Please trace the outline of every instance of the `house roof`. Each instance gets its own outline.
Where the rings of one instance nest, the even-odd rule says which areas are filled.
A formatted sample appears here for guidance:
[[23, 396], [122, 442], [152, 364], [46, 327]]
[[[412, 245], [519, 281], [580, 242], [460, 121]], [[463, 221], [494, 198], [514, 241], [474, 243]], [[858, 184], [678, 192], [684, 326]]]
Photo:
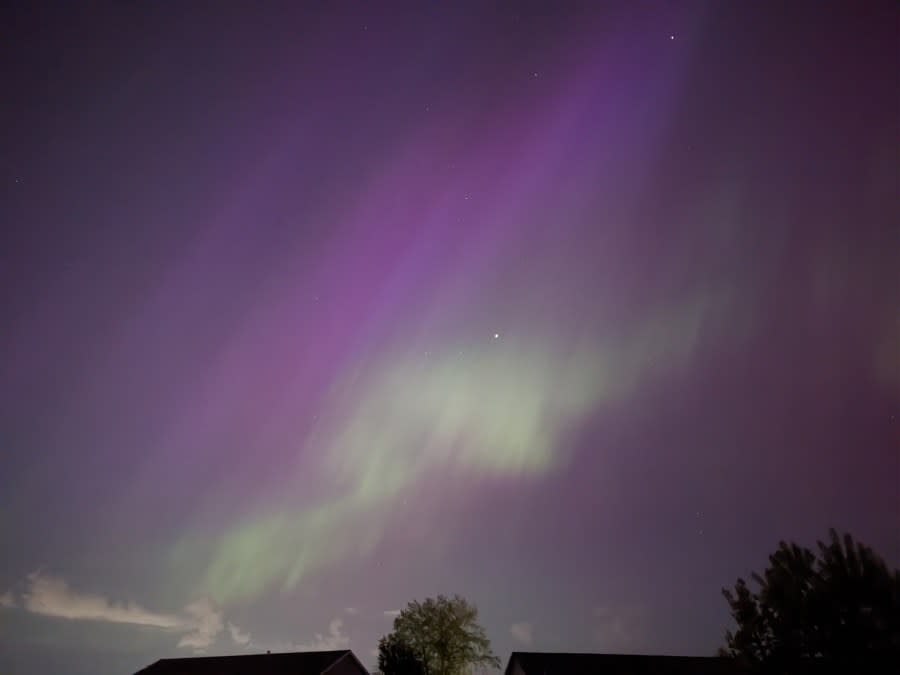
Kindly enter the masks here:
[[323, 675], [338, 662], [344, 659], [350, 659], [358, 665], [360, 673], [367, 674], [367, 672], [350, 650], [304, 652], [249, 655], [163, 659], [139, 671], [134, 675]]
[[526, 675], [728, 675], [735, 675], [742, 672], [732, 659], [715, 657], [700, 657], [570, 653], [512, 652], [506, 671], [506, 675], [511, 675], [513, 663], [517, 663]]

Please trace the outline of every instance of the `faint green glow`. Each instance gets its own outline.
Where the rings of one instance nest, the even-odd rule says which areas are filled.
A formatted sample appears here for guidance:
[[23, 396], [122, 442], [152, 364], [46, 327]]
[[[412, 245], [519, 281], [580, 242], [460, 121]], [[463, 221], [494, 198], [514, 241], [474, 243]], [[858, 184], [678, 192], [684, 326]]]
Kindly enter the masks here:
[[[332, 488], [331, 496], [314, 505], [272, 504], [219, 537], [205, 577], [206, 590], [221, 602], [255, 596], [277, 583], [289, 590], [311, 573], [347, 558], [361, 558], [370, 553], [378, 543], [402, 492], [429, 475], [455, 476], [540, 476], [567, 463], [566, 437], [605, 403], [627, 397], [653, 373], [687, 366], [704, 325], [722, 304], [715, 296], [703, 296], [674, 309], [655, 313], [628, 336], [607, 339], [589, 330], [574, 344], [544, 339], [487, 338], [484, 345], [451, 345], [426, 357], [386, 356], [369, 367], [348, 368], [348, 376], [334, 387], [327, 408], [332, 412], [302, 445], [303, 457], [320, 457], [315, 480]], [[292, 477], [298, 491], [311, 480], [307, 463], [304, 472]], [[425, 349], [412, 349], [407, 354], [425, 354]]]

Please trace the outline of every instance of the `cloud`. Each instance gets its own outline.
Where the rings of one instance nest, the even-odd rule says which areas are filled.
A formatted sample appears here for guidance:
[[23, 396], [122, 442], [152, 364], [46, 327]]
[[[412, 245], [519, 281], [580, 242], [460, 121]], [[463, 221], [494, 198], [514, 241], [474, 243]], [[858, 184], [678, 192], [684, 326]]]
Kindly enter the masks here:
[[198, 600], [185, 607], [185, 613], [191, 618], [192, 630], [181, 638], [177, 647], [189, 647], [197, 651], [203, 651], [215, 642], [216, 638], [224, 627], [223, 617], [221, 611], [215, 609], [209, 600]]
[[299, 651], [328, 651], [333, 650], [348, 649], [350, 640], [348, 636], [342, 632], [343, 626], [343, 620], [339, 618], [334, 618], [329, 625], [329, 631], [327, 636], [317, 632], [311, 642], [305, 644], [295, 645], [295, 649]]
[[534, 628], [532, 623], [523, 621], [514, 623], [510, 627], [510, 633], [515, 640], [525, 645], [530, 645], [533, 641]]
[[302, 643], [298, 643], [291, 640], [279, 640], [273, 641], [251, 637], [249, 633], [241, 631], [237, 626], [230, 622], [227, 625], [233, 641], [253, 651], [260, 652], [269, 651], [273, 653], [286, 652], [315, 651], [328, 651], [349, 649], [350, 637], [343, 632], [344, 624], [342, 618], [336, 617], [330, 621], [327, 634], [315, 633], [312, 639]]
[[123, 603], [113, 603], [101, 595], [72, 591], [64, 580], [34, 572], [28, 578], [29, 587], [23, 595], [23, 607], [33, 613], [49, 616], [69, 619], [102, 621], [155, 627], [165, 629], [183, 629], [185, 625], [184, 618], [173, 614], [164, 614], [152, 612], [133, 602]]
[[392, 618], [396, 617], [400, 615], [401, 611], [400, 609], [395, 609], [391, 610], [387, 610], [383, 612], [383, 615], [387, 617]]
[[232, 622], [228, 622], [227, 625], [232, 641], [238, 645], [247, 645], [250, 641], [250, 633], [241, 631], [239, 627]]
[[360, 614], [360, 610], [358, 608], [354, 607], [348, 607], [344, 609], [344, 612], [349, 615], [356, 616]]
[[[72, 590], [64, 579], [33, 572], [27, 579], [28, 588], [22, 595], [22, 607], [30, 612], [44, 616], [76, 620], [87, 620], [150, 627], [184, 633], [177, 647], [189, 647], [201, 652], [213, 644], [224, 626], [222, 612], [216, 609], [210, 601], [203, 599], [195, 601], [186, 606], [181, 614], [153, 612], [134, 602], [114, 602], [101, 595]], [[2, 596], [3, 606], [14, 606], [15, 600], [10, 592]]]
[[0, 594], [0, 608], [4, 608], [9, 609], [18, 606], [12, 592], [8, 591], [7, 592]]

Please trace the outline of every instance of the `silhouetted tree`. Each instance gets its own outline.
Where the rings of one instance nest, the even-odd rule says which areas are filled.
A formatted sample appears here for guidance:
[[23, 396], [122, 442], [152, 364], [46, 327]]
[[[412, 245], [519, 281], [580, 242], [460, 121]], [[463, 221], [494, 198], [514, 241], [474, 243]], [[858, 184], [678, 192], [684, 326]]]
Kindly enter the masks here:
[[392, 633], [382, 639], [380, 644], [400, 644], [409, 649], [422, 668], [423, 675], [463, 675], [476, 666], [500, 667], [500, 660], [492, 652], [484, 629], [477, 623], [477, 608], [458, 595], [451, 598], [440, 595], [422, 602], [414, 601], [409, 603], [394, 620]]
[[412, 648], [393, 633], [381, 638], [378, 645], [378, 671], [384, 675], [427, 675], [424, 666], [417, 658]]
[[724, 654], [736, 657], [763, 672], [785, 673], [801, 659], [822, 659], [821, 664], [829, 663], [834, 671], [848, 674], [882, 672], [880, 664], [897, 663], [900, 652], [900, 571], [890, 571], [882, 559], [869, 548], [831, 530], [829, 545], [818, 541], [819, 555], [797, 545], [780, 542], [779, 547], [769, 558], [769, 566], [762, 577], [755, 573], [751, 576], [760, 589], [754, 594], [743, 579], [738, 579], [733, 591], [722, 589], [738, 629], [727, 633]]

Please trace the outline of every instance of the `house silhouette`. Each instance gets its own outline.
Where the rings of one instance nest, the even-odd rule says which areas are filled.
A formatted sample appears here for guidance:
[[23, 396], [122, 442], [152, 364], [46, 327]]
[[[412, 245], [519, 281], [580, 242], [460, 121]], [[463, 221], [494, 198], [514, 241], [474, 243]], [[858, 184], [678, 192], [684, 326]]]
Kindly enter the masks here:
[[699, 657], [577, 653], [513, 652], [505, 671], [505, 675], [736, 675], [746, 672], [732, 659], [719, 657]]
[[[738, 660], [727, 657], [667, 656], [616, 654], [532, 652], [513, 652], [503, 675], [746, 675], [759, 672], [747, 670]], [[801, 659], [790, 663], [790, 667], [780, 672], [789, 672], [794, 675], [851, 675], [849, 671], [837, 669], [822, 659]], [[859, 670], [852, 673], [865, 673], [882, 671]]]
[[162, 659], [139, 671], [134, 675], [370, 675], [353, 653], [349, 650], [305, 652], [227, 656]]

